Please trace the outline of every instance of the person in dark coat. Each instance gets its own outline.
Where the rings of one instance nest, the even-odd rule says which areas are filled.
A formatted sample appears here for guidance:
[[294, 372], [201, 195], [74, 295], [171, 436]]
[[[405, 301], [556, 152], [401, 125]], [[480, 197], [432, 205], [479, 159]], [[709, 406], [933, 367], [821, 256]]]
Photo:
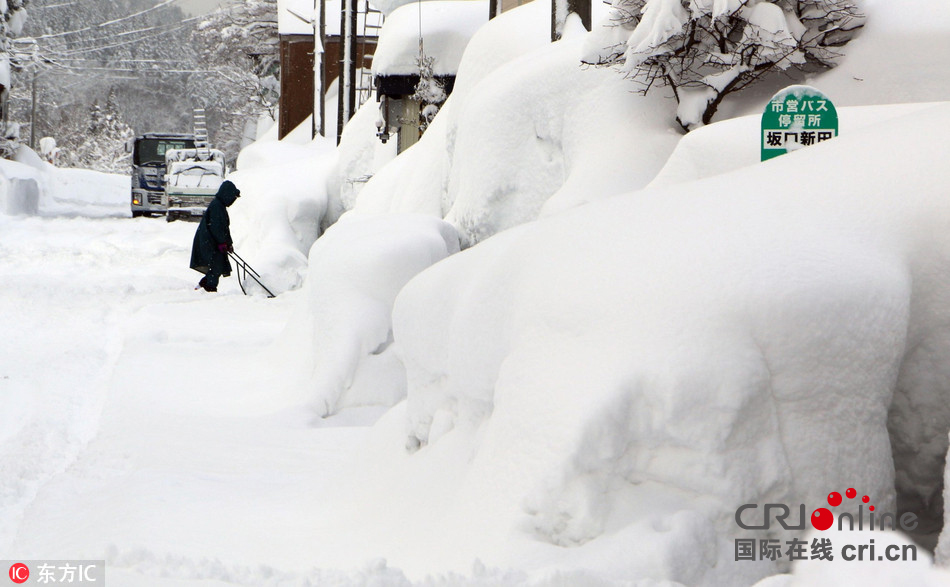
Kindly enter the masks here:
[[204, 275], [197, 286], [209, 292], [216, 292], [220, 276], [230, 276], [231, 268], [227, 253], [234, 250], [229, 228], [230, 221], [227, 209], [240, 195], [238, 188], [230, 181], [223, 181], [215, 197], [204, 212], [194, 238], [190, 267]]

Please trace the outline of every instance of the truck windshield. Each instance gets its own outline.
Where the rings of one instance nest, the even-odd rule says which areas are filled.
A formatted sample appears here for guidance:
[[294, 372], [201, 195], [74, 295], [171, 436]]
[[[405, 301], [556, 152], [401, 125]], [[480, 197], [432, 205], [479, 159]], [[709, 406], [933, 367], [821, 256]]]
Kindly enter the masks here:
[[133, 157], [134, 165], [138, 166], [152, 164], [157, 164], [164, 165], [166, 151], [173, 149], [178, 149], [195, 148], [194, 141], [190, 139], [140, 139], [136, 141]]

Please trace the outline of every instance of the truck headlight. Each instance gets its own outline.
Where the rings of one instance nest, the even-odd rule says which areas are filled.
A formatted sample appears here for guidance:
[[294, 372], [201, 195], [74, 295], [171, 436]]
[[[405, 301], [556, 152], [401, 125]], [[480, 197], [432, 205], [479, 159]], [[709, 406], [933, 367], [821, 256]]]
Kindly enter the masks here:
[[140, 201], [137, 197], [132, 199], [132, 204], [135, 205], [140, 205]]

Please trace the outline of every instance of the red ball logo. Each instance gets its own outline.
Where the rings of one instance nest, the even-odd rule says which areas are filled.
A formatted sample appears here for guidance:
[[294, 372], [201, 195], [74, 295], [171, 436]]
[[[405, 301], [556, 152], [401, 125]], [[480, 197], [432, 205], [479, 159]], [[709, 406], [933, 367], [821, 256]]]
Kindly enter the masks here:
[[16, 563], [9, 568], [9, 577], [14, 583], [21, 584], [27, 581], [30, 575], [29, 569], [24, 563]]
[[811, 523], [813, 527], [820, 531], [824, 531], [830, 528], [834, 522], [834, 517], [830, 510], [823, 508], [819, 508], [814, 511], [811, 517]]

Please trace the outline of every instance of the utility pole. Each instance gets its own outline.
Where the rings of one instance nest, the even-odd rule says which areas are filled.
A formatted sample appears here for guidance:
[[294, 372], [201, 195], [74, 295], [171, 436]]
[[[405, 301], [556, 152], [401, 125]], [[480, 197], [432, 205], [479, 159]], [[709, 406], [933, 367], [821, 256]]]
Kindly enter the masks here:
[[312, 137], [325, 136], [325, 104], [324, 100], [325, 92], [324, 41], [326, 18], [324, 0], [314, 0], [314, 14], [312, 21], [314, 28], [314, 96], [313, 119]]
[[38, 64], [34, 62], [32, 68], [31, 110], [30, 125], [30, 149], [35, 151], [36, 147], [36, 132], [37, 90]]
[[313, 74], [314, 94], [313, 98], [312, 133], [312, 139], [319, 135], [324, 137], [326, 132], [325, 123], [325, 107], [324, 100], [326, 88], [325, 70], [324, 66], [325, 54], [324, 48], [326, 23], [325, 16], [325, 0], [314, 0], [314, 11], [309, 19], [289, 8], [286, 10], [291, 14], [302, 21], [313, 27], [314, 35]]
[[357, 43], [356, 35], [358, 10], [356, 4], [357, 0], [343, 0], [341, 15], [341, 39], [339, 89], [337, 143], [339, 144], [345, 124], [349, 121], [355, 112], [356, 100], [356, 87], [355, 83], [357, 54]]

